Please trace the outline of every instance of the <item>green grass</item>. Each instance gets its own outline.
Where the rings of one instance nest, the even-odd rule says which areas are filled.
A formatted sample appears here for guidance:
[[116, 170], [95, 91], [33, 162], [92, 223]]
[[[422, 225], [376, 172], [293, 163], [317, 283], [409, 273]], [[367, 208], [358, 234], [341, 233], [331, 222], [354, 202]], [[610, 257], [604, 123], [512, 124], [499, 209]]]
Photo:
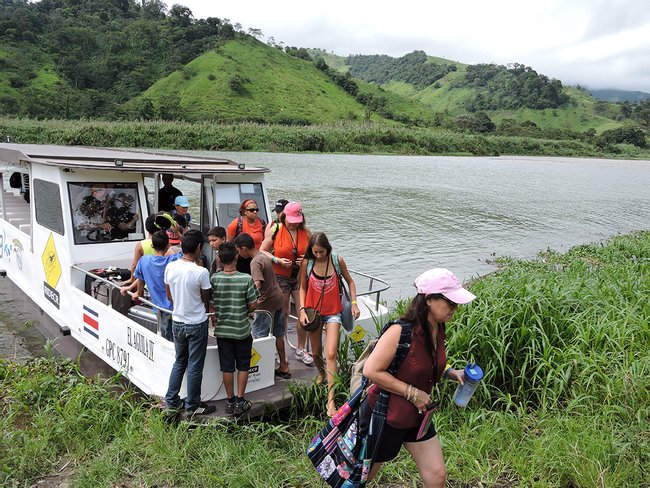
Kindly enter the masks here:
[[[500, 260], [500, 271], [475, 282], [470, 288], [478, 297], [470, 306], [462, 307], [447, 328], [449, 357], [457, 366], [474, 359], [482, 365], [487, 375], [467, 408], [459, 409], [450, 402], [454, 386], [445, 382], [435, 394], [442, 406], [435, 419], [448, 470], [448, 487], [511, 486], [534, 487], [644, 487], [650, 475], [650, 231], [615, 238], [607, 243], [579, 246], [562, 255], [549, 250], [533, 261]], [[325, 391], [322, 387], [291, 387], [295, 396], [291, 409], [248, 424], [217, 422], [206, 427], [167, 426], [150, 402], [108, 380], [84, 379], [72, 363], [53, 359], [36, 359], [24, 364], [0, 360], [0, 485], [11, 487], [29, 486], [44, 478], [74, 487], [99, 486], [201, 486], [302, 487], [321, 486], [304, 452], [312, 436], [324, 423]], [[409, 487], [417, 485], [416, 468], [404, 451], [395, 461], [385, 466], [375, 486]], [[395, 315], [408, 304], [408, 300], [399, 301]], [[340, 357], [347, 357], [347, 343], [342, 344]], [[345, 391], [346, 375], [342, 373], [340, 391]]]
[[380, 154], [457, 155], [533, 155], [587, 157], [608, 157], [650, 159], [650, 149], [642, 150], [634, 146], [620, 145], [611, 148], [616, 153], [609, 153], [585, 141], [569, 140], [550, 140], [519, 137], [489, 136], [454, 132], [443, 129], [432, 129], [383, 124], [352, 122], [302, 127], [248, 123], [229, 124], [172, 122], [118, 122], [9, 119], [0, 118], [0, 135], [18, 143], [75, 145], [236, 151], [305, 152]]

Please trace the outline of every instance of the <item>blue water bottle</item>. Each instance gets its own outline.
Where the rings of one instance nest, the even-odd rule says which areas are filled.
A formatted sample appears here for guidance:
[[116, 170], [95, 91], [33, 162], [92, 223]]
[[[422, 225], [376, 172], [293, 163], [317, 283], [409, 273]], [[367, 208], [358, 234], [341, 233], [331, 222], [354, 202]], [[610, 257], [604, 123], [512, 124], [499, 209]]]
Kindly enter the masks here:
[[480, 366], [470, 363], [465, 367], [464, 374], [464, 385], [459, 384], [454, 394], [453, 399], [455, 404], [460, 407], [465, 407], [468, 403], [484, 374]]

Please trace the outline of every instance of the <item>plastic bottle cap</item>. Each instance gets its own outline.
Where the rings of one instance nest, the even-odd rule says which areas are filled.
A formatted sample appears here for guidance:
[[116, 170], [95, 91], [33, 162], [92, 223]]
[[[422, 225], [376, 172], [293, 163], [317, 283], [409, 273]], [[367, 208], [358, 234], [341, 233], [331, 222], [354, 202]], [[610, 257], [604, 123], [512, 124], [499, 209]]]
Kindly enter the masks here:
[[484, 375], [483, 371], [479, 365], [473, 364], [468, 364], [465, 369], [465, 376], [472, 381], [477, 382], [482, 379]]

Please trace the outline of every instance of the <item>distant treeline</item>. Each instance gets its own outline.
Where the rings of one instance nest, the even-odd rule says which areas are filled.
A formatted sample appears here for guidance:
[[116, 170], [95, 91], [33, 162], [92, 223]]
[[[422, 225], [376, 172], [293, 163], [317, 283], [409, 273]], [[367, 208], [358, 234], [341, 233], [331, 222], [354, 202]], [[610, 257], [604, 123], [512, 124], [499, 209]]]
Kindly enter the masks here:
[[527, 108], [539, 110], [550, 108], [557, 108], [569, 102], [569, 98], [563, 91], [562, 83], [558, 80], [539, 74], [529, 67], [516, 63], [509, 67], [493, 64], [480, 64], [467, 66], [464, 78], [463, 85], [475, 88], [479, 91], [466, 102], [466, 108], [471, 112], [481, 110], [515, 110], [521, 108]]
[[452, 64], [437, 63], [431, 62], [424, 51], [414, 51], [399, 58], [395, 58], [385, 55], [353, 55], [348, 57], [346, 61], [351, 75], [360, 79], [378, 84], [385, 84], [391, 81], [400, 81], [408, 83], [420, 89], [433, 84], [448, 73], [457, 70], [457, 66]]

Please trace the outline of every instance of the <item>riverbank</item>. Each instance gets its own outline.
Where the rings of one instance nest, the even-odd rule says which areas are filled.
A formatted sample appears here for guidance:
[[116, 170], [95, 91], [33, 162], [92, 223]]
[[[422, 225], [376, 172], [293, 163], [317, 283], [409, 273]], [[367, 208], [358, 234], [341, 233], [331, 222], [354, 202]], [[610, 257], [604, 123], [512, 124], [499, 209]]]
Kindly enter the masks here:
[[4, 141], [8, 137], [12, 142], [31, 144], [47, 144], [188, 150], [278, 152], [305, 152], [367, 154], [464, 155], [494, 156], [501, 155], [522, 155], [650, 159], [650, 149], [642, 149], [626, 143], [602, 148], [596, 145], [596, 140], [558, 139], [537, 139], [525, 137], [510, 137], [461, 133], [441, 129], [350, 123], [315, 126], [290, 126], [244, 123], [231, 124], [168, 122], [113, 122], [73, 120], [41, 120], [0, 118], [0, 135]]
[[[650, 231], [614, 238], [606, 243], [578, 246], [563, 254], [548, 251], [533, 261], [500, 260], [500, 271], [474, 283], [471, 290], [479, 297], [471, 306], [461, 308], [447, 329], [449, 357], [459, 366], [472, 359], [484, 366], [487, 376], [466, 410], [451, 405], [452, 385], [443, 383], [439, 393], [442, 407], [435, 420], [447, 462], [450, 486], [504, 486], [579, 487], [642, 486], [650, 476], [650, 401], [650, 306]], [[0, 419], [3, 434], [0, 444], [0, 483], [9, 486], [30, 485], [45, 477], [52, 487], [63, 481], [72, 486], [318, 486], [318, 477], [304, 454], [311, 435], [323, 425], [324, 392], [317, 388], [296, 391], [297, 399], [288, 412], [246, 425], [223, 423], [201, 428], [166, 426], [153, 402], [140, 399], [128, 390], [115, 394], [114, 380], [86, 379], [71, 363], [48, 359], [35, 359], [23, 364], [0, 360]], [[379, 483], [396, 487], [411, 486], [416, 468], [405, 453], [384, 469]]]

